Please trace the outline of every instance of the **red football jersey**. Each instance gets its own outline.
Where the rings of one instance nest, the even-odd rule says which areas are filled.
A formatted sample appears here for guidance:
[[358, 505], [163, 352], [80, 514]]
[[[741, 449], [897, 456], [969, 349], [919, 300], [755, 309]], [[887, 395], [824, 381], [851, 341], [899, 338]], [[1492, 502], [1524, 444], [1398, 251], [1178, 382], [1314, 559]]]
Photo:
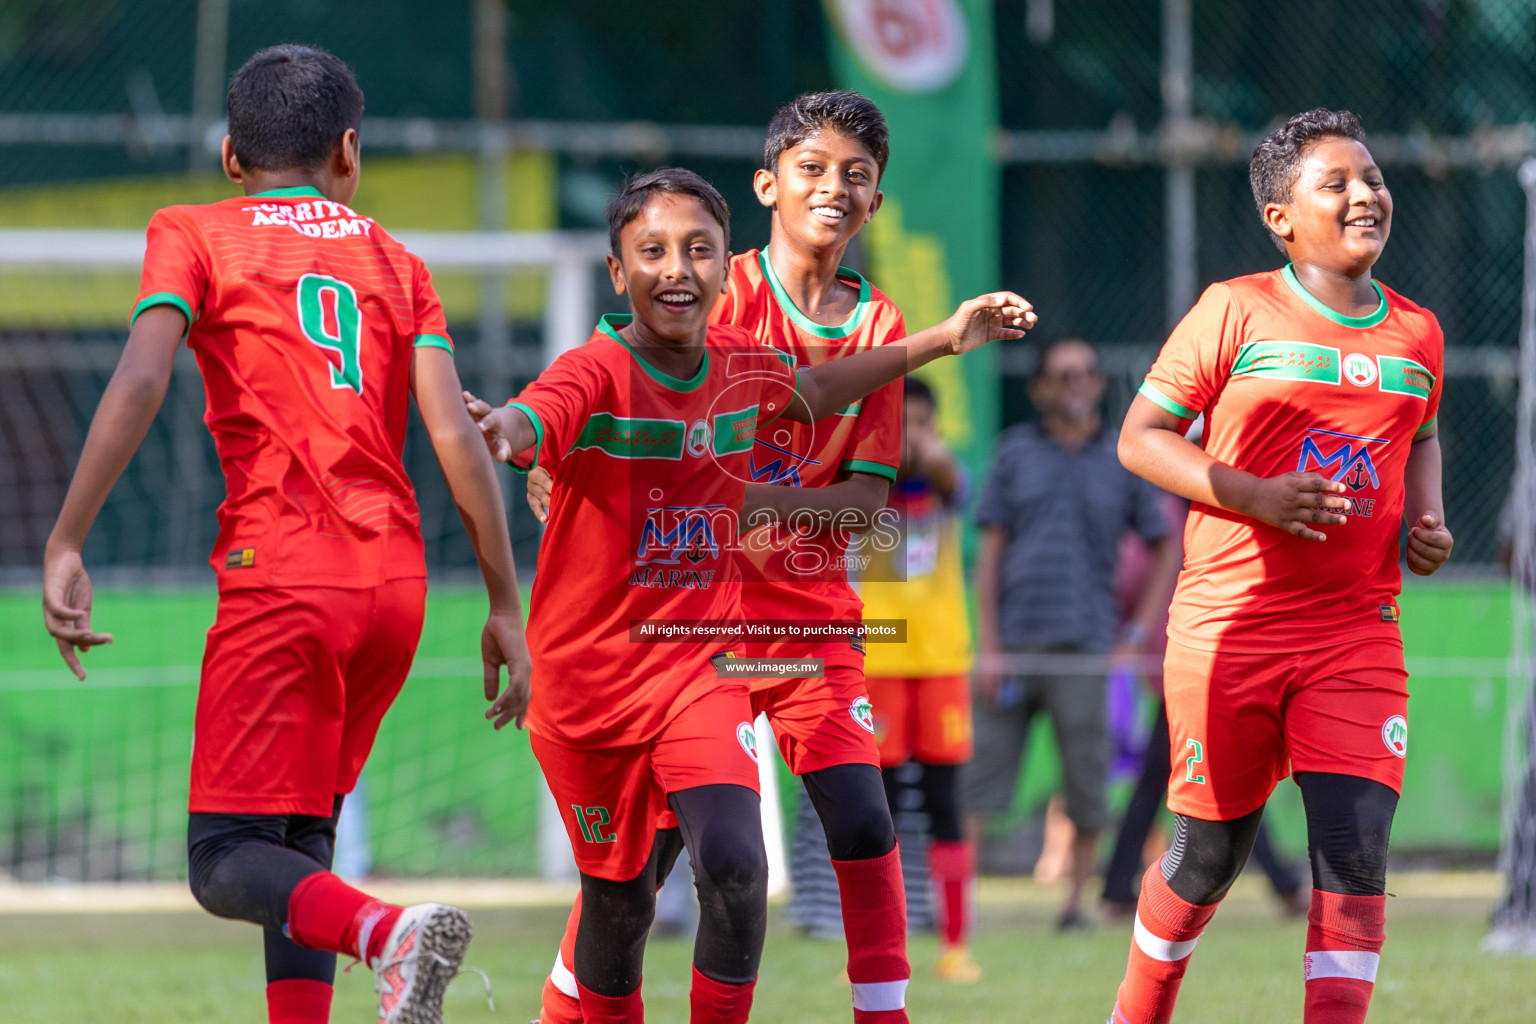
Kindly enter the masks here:
[[1195, 502], [1185, 525], [1185, 564], [1170, 613], [1169, 635], [1187, 647], [1244, 654], [1312, 650], [1368, 637], [1398, 637], [1396, 598], [1401, 586], [1398, 543], [1404, 507], [1404, 473], [1412, 441], [1437, 415], [1441, 392], [1444, 339], [1434, 315], [1378, 283], [1380, 306], [1369, 317], [1343, 317], [1306, 291], [1289, 267], [1212, 285], [1172, 333], [1140, 392], [1168, 411], [1189, 419], [1205, 412], [1205, 450], [1219, 461], [1262, 477], [1307, 470], [1346, 484], [1347, 523], [1311, 527], [1328, 535], [1326, 542], [1306, 541], [1278, 528]]
[[[819, 325], [795, 306], [776, 277], [766, 252], [752, 250], [731, 259], [727, 291], [712, 310], [712, 320], [746, 327], [760, 342], [792, 355], [800, 366], [809, 367], [906, 337], [906, 328], [899, 307], [857, 273], [841, 267], [837, 276], [858, 290], [858, 305], [843, 325]], [[894, 482], [900, 460], [903, 399], [902, 381], [896, 381], [835, 415], [812, 425], [783, 421], [757, 437], [748, 468], [754, 483], [823, 488], [855, 472], [873, 473]], [[848, 581], [846, 536], [825, 529], [797, 531], [779, 524], [757, 531], [744, 554], [743, 613], [746, 619], [860, 621], [863, 605]], [[771, 644], [764, 656], [799, 657], [825, 645], [828, 641]]]
[[273, 586], [372, 587], [390, 579], [426, 576], [416, 499], [400, 460], [407, 420], [411, 357], [414, 346], [451, 348], [440, 303], [425, 266], [374, 222], [306, 187], [280, 189], [205, 205], [170, 207], [157, 212], [150, 221], [140, 294], [131, 320], [153, 305], [173, 305], [189, 318], [188, 346], [195, 352], [208, 396], [205, 420], [213, 435], [226, 481], [226, 498], [219, 508], [220, 533], [211, 558], [221, 590]]
[[680, 710], [716, 684], [706, 662], [731, 646], [719, 640], [684, 637], [649, 643], [640, 624], [670, 620], [738, 620], [741, 614], [736, 522], [749, 478], [748, 467], [758, 424], [776, 419], [794, 398], [795, 376], [782, 354], [767, 351], [739, 327], [711, 325], [700, 370], [687, 381], [662, 373], [634, 352], [619, 332], [631, 317], [605, 316], [587, 344], [561, 355], [513, 401], [536, 426], [535, 462], [551, 472], [555, 485], [531, 596], [528, 634], [534, 669], [529, 728], [565, 746], [645, 744]]

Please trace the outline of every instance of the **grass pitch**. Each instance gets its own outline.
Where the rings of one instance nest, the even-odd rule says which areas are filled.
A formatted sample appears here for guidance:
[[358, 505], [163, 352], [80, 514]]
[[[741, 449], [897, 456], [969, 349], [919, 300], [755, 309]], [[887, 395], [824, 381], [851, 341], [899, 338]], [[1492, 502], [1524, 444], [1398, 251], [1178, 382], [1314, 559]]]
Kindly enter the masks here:
[[[0, 914], [0, 1001], [8, 1024], [193, 1024], [261, 1024], [265, 1021], [260, 945], [254, 928], [185, 910], [142, 913]], [[987, 975], [976, 987], [942, 986], [931, 980], [936, 943], [931, 935], [914, 937], [909, 1008], [916, 1022], [1095, 1022], [1107, 1016], [1126, 957], [1129, 925], [1100, 923], [1094, 930], [1060, 937], [1051, 930], [1058, 893], [1027, 882], [987, 881], [981, 886], [975, 952]], [[1536, 1018], [1536, 962], [1479, 952], [1493, 882], [1490, 876], [1395, 876], [1388, 908], [1388, 937], [1370, 1020], [1436, 1023], [1525, 1024]], [[1185, 984], [1178, 1019], [1183, 1024], [1296, 1022], [1301, 1018], [1303, 922], [1281, 920], [1260, 886], [1244, 878], [1206, 934]], [[489, 1013], [477, 977], [462, 976], [448, 992], [447, 1017], [454, 1024], [482, 1021], [525, 1022], [537, 1014], [539, 990], [565, 917], [564, 907], [546, 905], [473, 910], [477, 933], [468, 961], [491, 974], [498, 1010]], [[847, 1024], [849, 997], [838, 976], [844, 962], [841, 944], [804, 938], [784, 925], [776, 905], [752, 1020], [765, 1024]], [[689, 945], [661, 939], [650, 947], [645, 992], [650, 1020], [686, 1021]], [[333, 1021], [372, 1021], [371, 975], [360, 968], [339, 976]]]

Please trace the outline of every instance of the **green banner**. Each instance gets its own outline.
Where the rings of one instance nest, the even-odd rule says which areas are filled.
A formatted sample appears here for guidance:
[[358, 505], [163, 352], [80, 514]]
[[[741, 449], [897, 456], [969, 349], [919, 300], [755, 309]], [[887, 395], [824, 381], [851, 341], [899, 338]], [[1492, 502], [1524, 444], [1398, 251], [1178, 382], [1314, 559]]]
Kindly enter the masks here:
[[[864, 232], [871, 279], [902, 308], [909, 330], [926, 329], [949, 315], [961, 300], [999, 287], [999, 172], [993, 149], [997, 112], [992, 3], [988, 0], [825, 0], [831, 32], [832, 67], [838, 84], [866, 95], [883, 110], [891, 131], [891, 160], [880, 186], [885, 203]], [[920, 374], [936, 391], [940, 431], [980, 481], [1000, 422], [993, 351], [984, 349], [964, 357], [932, 364]]]

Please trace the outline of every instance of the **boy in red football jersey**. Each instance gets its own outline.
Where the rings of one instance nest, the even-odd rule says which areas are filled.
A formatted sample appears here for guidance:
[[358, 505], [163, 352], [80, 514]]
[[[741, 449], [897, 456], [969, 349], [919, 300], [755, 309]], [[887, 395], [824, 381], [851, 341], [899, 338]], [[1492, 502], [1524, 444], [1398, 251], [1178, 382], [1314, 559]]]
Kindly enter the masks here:
[[776, 418], [812, 424], [941, 354], [961, 352], [996, 337], [1017, 337], [1035, 319], [1025, 300], [1005, 291], [969, 301], [942, 325], [901, 342], [795, 372], [749, 331], [710, 321], [711, 307], [726, 286], [728, 210], [716, 190], [689, 172], [665, 168], [630, 181], [610, 206], [611, 272], [616, 292], [629, 296], [634, 318], [606, 318], [588, 345], [563, 355], [515, 400], [497, 411], [470, 399], [498, 459], [533, 448], [535, 464], [550, 467], [557, 487], [549, 509], [546, 555], [580, 549], [584, 557], [535, 578], [531, 617], [535, 672], [551, 683], [538, 689], [529, 713], [534, 748], [566, 820], [583, 883], [572, 962], [581, 1015], [589, 1024], [640, 1019], [640, 965], [657, 885], [670, 867], [675, 830], [656, 830], [664, 808], [674, 813], [694, 864], [701, 905], [692, 995], [694, 1022], [745, 1021], [751, 1000], [765, 924], [765, 867], [751, 730], [753, 708], [744, 683], [718, 678], [714, 664], [727, 645], [705, 638], [652, 646], [634, 630], [655, 619], [736, 620], [740, 618], [740, 559], [732, 555], [758, 433]]
[[[1390, 231], [1393, 202], [1353, 114], [1315, 109], [1292, 118], [1260, 143], [1250, 162], [1250, 181], [1263, 224], [1290, 261], [1284, 269], [1214, 284], [1173, 332], [1126, 417], [1118, 449], [1127, 468], [1191, 502], [1184, 571], [1172, 605], [1164, 676], [1173, 765], [1167, 806], [1177, 815], [1173, 847], [1144, 877], [1127, 971], [1112, 1018], [1114, 1024], [1160, 1024], [1171, 1019], [1180, 982], [1199, 937], [1249, 854], [1265, 801], [1279, 780], [1292, 771], [1305, 801], [1314, 885], [1304, 963], [1307, 1024], [1358, 1024], [1365, 1019], [1384, 939], [1386, 854], [1407, 748], [1407, 689], [1397, 605], [1399, 523], [1408, 519], [1407, 564], [1424, 576], [1444, 565], [1454, 542], [1444, 523], [1436, 418], [1442, 386], [1443, 336], [1434, 315], [1370, 278]], [[1205, 450], [1183, 438], [1189, 422], [1206, 413]]]
[[[757, 199], [773, 211], [769, 245], [731, 258], [726, 292], [712, 308], [711, 322], [737, 325], [807, 367], [896, 340], [907, 334], [901, 311], [881, 291], [841, 264], [850, 241], [880, 207], [878, 184], [889, 157], [888, 129], [878, 107], [856, 92], [838, 91], [803, 95], [777, 111], [767, 130], [763, 168], [753, 178]], [[751, 679], [754, 711], [767, 714], [786, 762], [803, 783], [823, 822], [835, 866], [849, 952], [848, 971], [858, 1024], [902, 1024], [906, 1019], [904, 991], [908, 977], [905, 899], [893, 825], [882, 787], [864, 677], [862, 643], [826, 639], [745, 643], [741, 653], [752, 658], [823, 658], [825, 677]], [[851, 533], [867, 529], [885, 499], [901, 455], [900, 392], [894, 383], [815, 425], [786, 424], [755, 440], [743, 518], [758, 525], [742, 586], [742, 615], [749, 620], [860, 621], [863, 606], [848, 582], [844, 555]], [[578, 900], [542, 997], [542, 1024], [580, 1024], [581, 1016], [569, 967], [580, 909]], [[547, 513], [549, 474], [536, 469], [529, 476], [529, 501], [541, 521]], [[665, 812], [658, 828], [676, 828]]]
[[[485, 690], [502, 725], [526, 709], [530, 669], [506, 524], [494, 467], [462, 402], [441, 306], [425, 266], [370, 219], [348, 208], [359, 182], [358, 134], [364, 98], [346, 64], [324, 51], [286, 44], [258, 52], [235, 74], [229, 89], [223, 168], [245, 195], [215, 204], [161, 209], [150, 222], [141, 289], [125, 351], [99, 406], [45, 557], [44, 617], [67, 663], [84, 678], [76, 652], [112, 639], [90, 628], [91, 590], [79, 553], [102, 503], [150, 425], [163, 399], [183, 333], [197, 357], [207, 390], [208, 417], [228, 486], [212, 561], [220, 591], [217, 621], [209, 632], [197, 709], [189, 807], [190, 886], [209, 912], [264, 925], [270, 1021], [311, 1024], [328, 1021], [337, 952], [363, 959], [377, 975], [380, 1023], [440, 1021], [443, 990], [457, 970], [471, 933], [465, 913], [442, 905], [390, 906], [348, 886], [330, 872], [338, 810], [357, 779], [383, 716], [407, 676], [423, 621], [426, 577], [417, 503], [401, 462], [409, 394], [413, 395], [482, 567], [491, 605], [481, 641]], [[508, 667], [508, 690], [497, 698], [501, 665]]]

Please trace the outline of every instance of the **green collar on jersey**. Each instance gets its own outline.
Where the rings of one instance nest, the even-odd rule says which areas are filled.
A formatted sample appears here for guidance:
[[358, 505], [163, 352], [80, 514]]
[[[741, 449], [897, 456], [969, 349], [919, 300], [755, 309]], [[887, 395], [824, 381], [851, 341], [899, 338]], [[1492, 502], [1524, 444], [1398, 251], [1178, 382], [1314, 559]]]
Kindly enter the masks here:
[[1334, 322], [1345, 327], [1360, 329], [1369, 328], [1380, 324], [1387, 316], [1389, 312], [1388, 302], [1380, 285], [1375, 280], [1370, 281], [1380, 301], [1377, 310], [1363, 317], [1352, 317], [1341, 314], [1325, 304], [1305, 288], [1296, 276], [1292, 264], [1288, 263], [1281, 271], [1282, 278], [1290, 289], [1313, 309]]
[[597, 325], [600, 331], [623, 346], [651, 378], [669, 389], [681, 392], [689, 392], [697, 389], [707, 377], [709, 365], [709, 353], [706, 346], [698, 371], [690, 378], [685, 380], [668, 374], [653, 366], [626, 341], [619, 331], [633, 321], [633, 314], [604, 314]]
[[858, 303], [850, 315], [841, 325], [827, 326], [816, 323], [800, 310], [789, 297], [774, 271], [766, 251], [758, 250], [757, 257], [760, 268], [771, 289], [777, 303], [799, 328], [814, 336], [827, 339], [837, 339], [849, 336], [859, 327], [869, 308], [871, 295], [871, 287], [868, 281], [855, 271], [841, 266], [836, 271], [837, 276], [857, 282], [858, 290]]
[[249, 195], [245, 198], [270, 197], [277, 197], [281, 198], [298, 197], [327, 198], [319, 190], [311, 186], [297, 186], [273, 189]]

